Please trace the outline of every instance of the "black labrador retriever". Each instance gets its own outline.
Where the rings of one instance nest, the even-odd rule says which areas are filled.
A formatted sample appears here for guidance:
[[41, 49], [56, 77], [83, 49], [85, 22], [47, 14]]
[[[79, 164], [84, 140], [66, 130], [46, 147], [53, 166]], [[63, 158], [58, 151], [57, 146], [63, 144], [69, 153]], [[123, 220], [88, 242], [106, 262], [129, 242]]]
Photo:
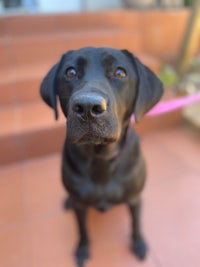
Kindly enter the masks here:
[[145, 259], [147, 248], [141, 232], [140, 221], [141, 199], [140, 194], [144, 186], [146, 173], [144, 160], [141, 152], [138, 138], [130, 125], [130, 117], [133, 112], [137, 122], [159, 101], [163, 93], [163, 85], [153, 72], [141, 63], [136, 57], [126, 50], [118, 50], [110, 48], [101, 48], [88, 47], [74, 51], [70, 51], [63, 55], [61, 59], [49, 72], [44, 79], [40, 89], [43, 100], [54, 109], [56, 120], [58, 116], [56, 97], [59, 97], [62, 110], [67, 119], [67, 135], [64, 146], [62, 165], [62, 177], [64, 185], [70, 195], [65, 204], [74, 210], [77, 220], [80, 237], [75, 256], [78, 266], [83, 266], [89, 256], [89, 240], [86, 228], [87, 207], [93, 207], [100, 211], [106, 211], [116, 204], [126, 203], [130, 211], [132, 222], [132, 237], [131, 248], [134, 254], [140, 259]]

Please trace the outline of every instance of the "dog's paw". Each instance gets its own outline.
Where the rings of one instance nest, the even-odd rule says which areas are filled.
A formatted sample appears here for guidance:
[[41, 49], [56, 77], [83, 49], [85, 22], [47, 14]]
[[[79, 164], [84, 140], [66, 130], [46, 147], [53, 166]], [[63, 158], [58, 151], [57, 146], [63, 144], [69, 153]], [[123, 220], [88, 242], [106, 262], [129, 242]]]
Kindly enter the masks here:
[[147, 252], [148, 249], [146, 244], [144, 240], [142, 239], [140, 239], [136, 241], [133, 241], [131, 249], [132, 251], [138, 259], [143, 260], [146, 258]]
[[76, 251], [75, 255], [76, 259], [77, 267], [83, 267], [89, 259], [89, 250], [87, 245], [83, 245], [85, 246], [79, 246]]

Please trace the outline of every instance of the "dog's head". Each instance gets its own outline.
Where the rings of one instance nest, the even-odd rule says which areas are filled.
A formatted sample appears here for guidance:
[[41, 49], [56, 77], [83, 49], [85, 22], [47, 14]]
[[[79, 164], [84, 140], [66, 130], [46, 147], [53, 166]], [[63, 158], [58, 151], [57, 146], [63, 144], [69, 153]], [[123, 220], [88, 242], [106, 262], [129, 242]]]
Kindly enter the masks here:
[[57, 95], [59, 98], [62, 110], [67, 119], [67, 138], [73, 143], [83, 143], [103, 144], [117, 141], [121, 134], [123, 127], [128, 124], [131, 114], [134, 113], [137, 123], [160, 99], [163, 92], [162, 84], [153, 72], [145, 66], [127, 50], [118, 50], [110, 48], [96, 48], [89, 47], [78, 50], [69, 52], [63, 55], [61, 59], [49, 72], [43, 80], [40, 90], [43, 100], [54, 110], [56, 119], [58, 117], [57, 104]]

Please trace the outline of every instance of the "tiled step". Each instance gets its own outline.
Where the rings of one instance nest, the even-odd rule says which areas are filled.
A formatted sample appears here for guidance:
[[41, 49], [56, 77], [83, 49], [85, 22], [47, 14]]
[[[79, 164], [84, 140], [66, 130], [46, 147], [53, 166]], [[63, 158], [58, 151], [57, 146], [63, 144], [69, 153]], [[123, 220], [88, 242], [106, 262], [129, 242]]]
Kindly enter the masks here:
[[176, 54], [180, 44], [190, 12], [190, 9], [184, 9], [169, 10], [157, 9], [141, 11], [131, 10], [125, 10], [97, 12], [89, 12], [73, 14], [37, 15], [31, 15], [3, 17], [0, 18], [0, 35], [1, 39], [5, 37], [10, 39], [21, 36], [31, 36], [41, 34], [47, 34], [75, 32], [79, 31], [84, 32], [90, 30], [97, 31], [103, 29], [122, 29], [140, 32], [142, 36], [142, 45], [144, 50], [157, 55], [165, 53]]
[[[42, 80], [44, 76], [54, 63], [55, 64], [59, 59], [62, 52], [60, 52], [58, 56], [58, 51], [56, 51], [55, 55], [51, 54], [51, 58], [41, 63], [33, 65], [25, 64], [17, 68], [14, 67], [14, 66], [7, 71], [2, 72], [2, 79], [0, 79], [0, 94], [1, 96], [0, 101], [0, 105], [3, 106], [15, 104], [27, 103], [40, 100], [39, 91], [39, 87]], [[141, 61], [152, 69], [153, 71], [158, 72], [161, 66], [162, 62], [158, 58], [148, 55], [141, 53], [136, 53], [137, 57], [139, 57]]]
[[0, 73], [1, 79], [4, 78], [4, 71], [12, 69], [14, 73], [19, 68], [25, 64], [29, 67], [38, 63], [50, 60], [51, 64], [65, 51], [78, 48], [84, 46], [111, 46], [119, 48], [127, 47], [137, 51], [140, 46], [138, 35], [137, 19], [138, 15], [133, 12], [126, 11], [128, 12], [118, 11], [120, 12], [99, 12], [91, 13], [43, 15], [2, 17], [0, 19]]
[[[141, 50], [140, 45], [140, 41], [137, 33], [129, 30], [121, 30], [113, 28], [114, 29], [109, 30], [105, 28], [97, 31], [79, 31], [74, 33], [70, 32], [55, 33], [50, 35], [45, 34], [41, 35], [33, 36], [17, 37], [12, 40], [5, 40], [2, 46], [8, 50], [8, 56], [10, 61], [11, 59], [16, 66], [16, 68], [21, 66], [25, 64], [30, 65], [50, 60], [55, 59], [62, 53], [66, 51], [79, 48], [85, 46], [109, 46], [117, 48], [124, 48], [131, 49], [137, 52]], [[12, 61], [10, 64], [12, 65]]]
[[63, 53], [69, 50], [87, 46], [108, 46], [120, 49], [126, 48], [133, 51], [138, 52], [140, 49], [139, 39], [137, 34], [130, 31], [112, 30], [104, 29], [100, 31], [81, 32], [63, 34], [65, 33], [56, 34], [19, 37], [11, 41], [10, 39], [4, 39], [0, 41], [0, 58], [2, 59], [0, 63], [0, 95], [2, 96], [0, 99], [0, 104], [2, 105], [25, 102], [28, 101], [34, 101], [38, 99], [38, 94], [37, 94], [39, 85], [46, 72], [48, 71], [50, 67], [58, 61]]
[[155, 10], [155, 9], [144, 11], [144, 13], [139, 15], [140, 30], [142, 33], [142, 38], [143, 48], [145, 52], [158, 56], [162, 58], [168, 62], [177, 58], [181, 44], [185, 31], [190, 13], [189, 9], [185, 8], [180, 9], [170, 9], [172, 10], [161, 9]]
[[[1, 95], [0, 102], [1, 106], [0, 113], [0, 121], [2, 126], [0, 133], [0, 145], [1, 149], [0, 158], [0, 164], [6, 164], [17, 161], [61, 151], [66, 130], [65, 127], [65, 120], [60, 111], [60, 118], [58, 122], [54, 121], [54, 116], [53, 111], [44, 104], [41, 99], [39, 93], [39, 86], [42, 79], [53, 63], [49, 62], [41, 64], [37, 67], [24, 65], [12, 72], [12, 71], [0, 81], [0, 91]], [[137, 55], [141, 60], [143, 62], [155, 71], [159, 70], [161, 63], [157, 58], [141, 53]], [[144, 126], [140, 127], [139, 132], [142, 128], [150, 130], [154, 122], [148, 119]]]
[[[59, 121], [54, 121], [54, 112], [41, 101], [24, 105], [12, 106], [0, 109], [0, 120], [1, 124], [0, 139], [0, 164], [6, 164], [26, 159], [40, 156], [56, 152], [61, 152], [63, 143], [66, 133], [66, 120], [60, 111]], [[175, 112], [160, 116], [151, 118], [147, 117], [142, 120], [138, 125], [135, 125], [136, 130], [141, 134], [145, 132], [168, 127], [178, 124], [180, 121], [181, 115], [179, 110]]]
[[1, 29], [0, 33], [0, 37], [7, 37], [31, 36], [41, 34], [50, 34], [66, 32], [66, 33], [71, 32], [92, 30], [97, 31], [103, 29], [114, 29], [112, 28], [121, 29], [128, 29], [132, 30], [138, 28], [138, 19], [140, 15], [137, 11], [131, 10], [111, 10], [113, 11], [88, 12], [61, 14], [44, 14], [13, 16], [5, 16], [0, 18], [0, 25]]
[[1, 150], [0, 155], [0, 164], [4, 164], [21, 160], [28, 158], [36, 157], [61, 150], [62, 145], [65, 134], [65, 122], [64, 118], [61, 113], [59, 121], [54, 121], [53, 111], [49, 108], [43, 103], [36, 102], [26, 105], [12, 106], [5, 108], [0, 109], [0, 120], [1, 124], [0, 139], [0, 146]]
[[[135, 52], [144, 51], [151, 54], [163, 56], [166, 55], [176, 55], [178, 49], [183, 35], [188, 15], [188, 10], [182, 10], [179, 12], [165, 12], [158, 10], [156, 11], [136, 12], [132, 11], [106, 12], [66, 15], [32, 16], [28, 16], [9, 18], [4, 18], [0, 19], [0, 40], [0, 54], [5, 68], [6, 56], [9, 61], [13, 57], [13, 63], [22, 64], [31, 60], [35, 61], [44, 59], [53, 52], [60, 48], [59, 54], [67, 49], [73, 49], [73, 40], [75, 40], [75, 48], [86, 45], [106, 45], [111, 46], [132, 48]], [[40, 47], [45, 49], [40, 54]], [[158, 30], [157, 20], [160, 22]], [[80, 42], [80, 46], [76, 44]], [[8, 63], [12, 66], [12, 62]], [[172, 34], [174, 38], [171, 38]], [[118, 38], [115, 37], [117, 34]]]
[[14, 66], [7, 71], [1, 72], [2, 76], [2, 79], [0, 79], [0, 96], [1, 94], [0, 103], [1, 107], [6, 107], [4, 106], [10, 105], [31, 102], [35, 101], [39, 99], [39, 88], [42, 78], [45, 74], [51, 65], [47, 63], [42, 63], [37, 66], [30, 66], [25, 65], [21, 67], [16, 69]]
[[[43, 16], [43, 15], [16, 17], [9, 17], [0, 18], [0, 56], [1, 60], [0, 65], [0, 120], [1, 124], [0, 139], [0, 164], [5, 164], [51, 153], [61, 151], [62, 145], [66, 130], [65, 127], [65, 120], [61, 115], [59, 121], [55, 123], [53, 113], [41, 100], [39, 94], [39, 86], [42, 79], [52, 65], [59, 60], [61, 54], [68, 50], [79, 48], [83, 46], [109, 46], [121, 49], [128, 49], [136, 54], [141, 60], [145, 64], [156, 72], [160, 69], [162, 62], [156, 55], [153, 57], [151, 53], [145, 54], [144, 47], [148, 45], [149, 41], [144, 35], [141, 39], [141, 35], [145, 32], [146, 36], [148, 32], [145, 25], [141, 26], [142, 23], [140, 13], [132, 11], [118, 12], [100, 12], [88, 14], [58, 15]], [[141, 133], [162, 127], [170, 126], [180, 121], [180, 111], [175, 113], [155, 118], [146, 118], [135, 128]], [[151, 39], [156, 42], [155, 45], [160, 45], [158, 39], [152, 38], [152, 34]], [[155, 25], [151, 29], [153, 34], [155, 29]], [[155, 15], [161, 16], [161, 12]], [[146, 12], [142, 15], [146, 16]]]

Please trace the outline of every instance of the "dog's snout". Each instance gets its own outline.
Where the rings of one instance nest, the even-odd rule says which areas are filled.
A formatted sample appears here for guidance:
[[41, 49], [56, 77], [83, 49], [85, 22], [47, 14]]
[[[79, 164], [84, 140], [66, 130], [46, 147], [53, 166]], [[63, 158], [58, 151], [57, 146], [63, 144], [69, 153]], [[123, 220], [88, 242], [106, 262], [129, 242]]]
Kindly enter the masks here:
[[73, 105], [72, 108], [74, 113], [80, 118], [85, 118], [83, 119], [90, 118], [98, 118], [102, 116], [106, 112], [107, 108], [107, 102], [105, 98], [99, 95], [95, 94], [86, 94], [84, 95], [80, 95], [76, 97], [73, 101]]

